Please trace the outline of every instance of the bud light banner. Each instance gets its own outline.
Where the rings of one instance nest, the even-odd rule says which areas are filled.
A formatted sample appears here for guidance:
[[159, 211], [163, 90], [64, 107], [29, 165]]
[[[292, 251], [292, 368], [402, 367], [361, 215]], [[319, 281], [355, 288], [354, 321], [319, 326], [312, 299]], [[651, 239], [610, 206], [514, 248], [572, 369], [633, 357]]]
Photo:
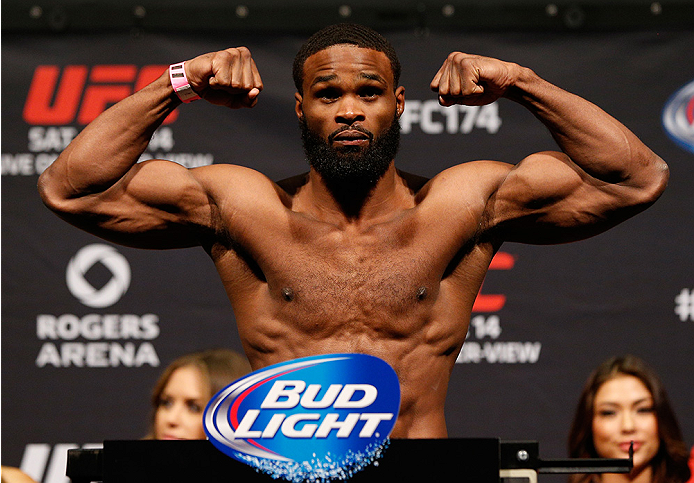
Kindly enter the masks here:
[[384, 361], [374, 356], [359, 354], [333, 354], [298, 359], [259, 370], [227, 386], [212, 398], [204, 413], [205, 432], [216, 447], [226, 454], [276, 478], [280, 477], [293, 481], [314, 481], [343, 480], [372, 463], [382, 454], [397, 418], [400, 402], [399, 382], [394, 370]]

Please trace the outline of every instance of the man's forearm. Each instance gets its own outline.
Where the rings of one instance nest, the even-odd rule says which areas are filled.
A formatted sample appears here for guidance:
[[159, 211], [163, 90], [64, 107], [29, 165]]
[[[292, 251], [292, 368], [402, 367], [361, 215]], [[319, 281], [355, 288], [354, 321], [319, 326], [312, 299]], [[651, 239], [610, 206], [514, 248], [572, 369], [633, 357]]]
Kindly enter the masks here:
[[583, 170], [590, 175], [600, 180], [611, 183], [627, 182], [637, 187], [653, 182], [652, 178], [662, 176], [667, 170], [666, 164], [636, 137], [633, 133], [617, 120], [589, 101], [563, 90], [543, 80], [530, 69], [519, 67], [520, 72], [514, 85], [508, 89], [505, 96], [522, 104], [547, 126], [556, 141], [564, 152]]

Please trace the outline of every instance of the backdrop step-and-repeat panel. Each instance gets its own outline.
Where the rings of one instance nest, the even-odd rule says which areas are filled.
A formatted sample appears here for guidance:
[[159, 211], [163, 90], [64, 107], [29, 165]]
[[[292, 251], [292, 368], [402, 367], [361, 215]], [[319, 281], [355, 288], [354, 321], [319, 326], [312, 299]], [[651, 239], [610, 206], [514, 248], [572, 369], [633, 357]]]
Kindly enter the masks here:
[[[189, 167], [232, 162], [255, 168], [278, 180], [306, 170], [295, 114], [290, 64], [304, 36], [124, 34], [2, 35], [2, 464], [24, 467], [41, 482], [64, 482], [65, 449], [101, 443], [105, 439], [138, 439], [147, 432], [149, 394], [159, 372], [182, 353], [214, 346], [241, 349], [230, 306], [213, 265], [202, 250], [147, 251], [116, 246], [65, 224], [42, 205], [36, 190], [37, 178], [74, 136], [104, 109], [158, 76], [169, 64], [226, 47], [244, 45], [251, 49], [266, 86], [253, 110], [233, 111], [199, 102], [179, 107], [158, 130], [144, 156], [169, 159]], [[610, 231], [587, 241], [557, 246], [504, 245], [491, 266], [475, 306], [468, 337], [452, 375], [446, 410], [450, 436], [539, 440], [542, 457], [562, 457], [575, 403], [586, 377], [597, 364], [613, 354], [633, 353], [649, 361], [663, 377], [689, 445], [694, 444], [692, 365], [694, 361], [694, 261], [690, 255], [694, 233], [694, 115], [694, 31], [653, 31], [570, 33], [419, 33], [408, 31], [385, 32], [400, 54], [407, 102], [401, 121], [403, 137], [397, 164], [402, 169], [430, 177], [448, 166], [476, 159], [494, 159], [514, 163], [535, 151], [556, 148], [546, 129], [525, 109], [505, 99], [484, 107], [440, 107], [428, 84], [449, 52], [458, 50], [496, 57], [528, 66], [550, 81], [591, 100], [625, 123], [671, 166], [670, 188], [652, 208]]]

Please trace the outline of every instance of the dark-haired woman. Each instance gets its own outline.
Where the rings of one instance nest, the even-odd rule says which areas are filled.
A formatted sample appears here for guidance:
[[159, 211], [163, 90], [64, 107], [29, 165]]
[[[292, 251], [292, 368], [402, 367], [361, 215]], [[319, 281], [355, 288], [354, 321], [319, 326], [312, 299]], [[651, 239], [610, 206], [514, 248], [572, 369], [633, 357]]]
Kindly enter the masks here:
[[627, 458], [632, 441], [634, 446], [634, 467], [629, 474], [579, 474], [570, 476], [569, 483], [684, 483], [689, 479], [688, 450], [666, 392], [658, 375], [643, 360], [631, 355], [610, 358], [596, 368], [587, 381], [579, 400], [569, 437], [569, 453], [572, 458]]

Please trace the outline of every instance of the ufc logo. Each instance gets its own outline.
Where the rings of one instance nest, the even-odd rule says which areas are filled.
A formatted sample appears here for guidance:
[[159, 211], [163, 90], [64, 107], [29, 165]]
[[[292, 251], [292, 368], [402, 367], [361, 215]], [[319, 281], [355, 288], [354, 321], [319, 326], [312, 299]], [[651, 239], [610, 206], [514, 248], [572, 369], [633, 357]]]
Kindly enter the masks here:
[[[472, 312], [498, 312], [505, 304], [506, 296], [502, 294], [481, 294], [482, 286], [473, 305]], [[515, 257], [509, 253], [503, 252], [497, 252], [490, 264], [489, 270], [511, 270], [515, 264]]]
[[[30, 125], [64, 125], [76, 122], [82, 125], [87, 125], [109, 107], [158, 78], [169, 67], [162, 65], [150, 65], [139, 68], [134, 65], [98, 65], [90, 67], [83, 65], [71, 65], [63, 68], [53, 65], [44, 65], [36, 67], [23, 112], [23, 118]], [[163, 123], [169, 124], [175, 121], [179, 111], [173, 111]]]

